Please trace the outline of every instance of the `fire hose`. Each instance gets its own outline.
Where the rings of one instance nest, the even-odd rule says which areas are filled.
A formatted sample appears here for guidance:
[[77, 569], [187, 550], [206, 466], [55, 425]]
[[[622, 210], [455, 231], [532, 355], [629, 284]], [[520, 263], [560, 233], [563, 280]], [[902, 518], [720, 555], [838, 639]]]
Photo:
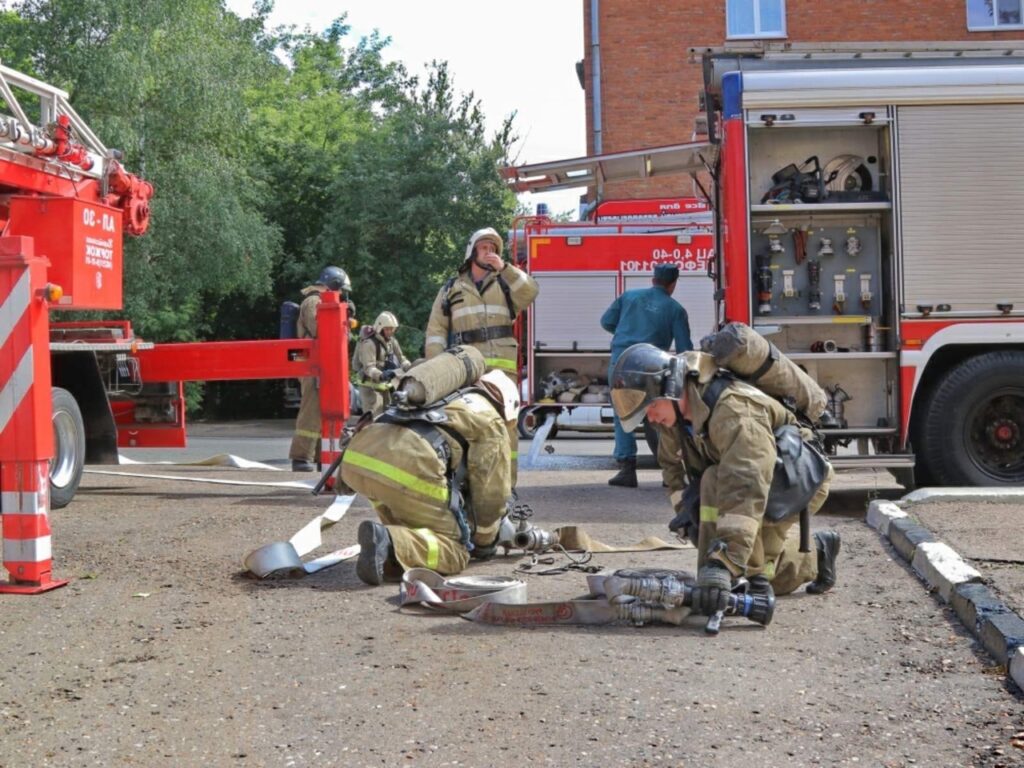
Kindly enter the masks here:
[[[561, 625], [602, 625], [626, 620], [637, 627], [654, 622], [681, 625], [690, 614], [692, 605], [699, 600], [698, 588], [686, 582], [693, 577], [682, 572], [649, 572], [634, 570], [620, 570], [611, 576], [593, 575], [586, 577], [591, 595], [583, 599], [537, 603], [485, 601], [464, 616], [470, 620], [488, 624], [524, 626]], [[724, 615], [740, 616], [766, 627], [773, 618], [775, 597], [750, 594], [744, 581], [728, 596], [725, 608], [708, 618], [704, 630], [709, 634], [718, 634]]]

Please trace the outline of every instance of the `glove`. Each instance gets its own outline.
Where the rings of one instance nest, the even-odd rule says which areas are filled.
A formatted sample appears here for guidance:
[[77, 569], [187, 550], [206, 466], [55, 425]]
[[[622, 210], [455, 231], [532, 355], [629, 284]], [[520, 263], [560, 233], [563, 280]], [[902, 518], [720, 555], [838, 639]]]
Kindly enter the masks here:
[[688, 538], [695, 546], [699, 546], [698, 539], [699, 531], [700, 486], [699, 481], [693, 481], [685, 488], [681, 499], [673, 508], [675, 516], [669, 523], [668, 528], [679, 536]]
[[388, 382], [395, 378], [398, 372], [399, 371], [393, 369], [383, 371], [380, 378], [381, 382]]
[[731, 589], [732, 581], [731, 573], [722, 564], [711, 562], [704, 565], [700, 570], [697, 577], [697, 586], [694, 590], [691, 605], [694, 611], [705, 615], [711, 615], [719, 611], [725, 610]]

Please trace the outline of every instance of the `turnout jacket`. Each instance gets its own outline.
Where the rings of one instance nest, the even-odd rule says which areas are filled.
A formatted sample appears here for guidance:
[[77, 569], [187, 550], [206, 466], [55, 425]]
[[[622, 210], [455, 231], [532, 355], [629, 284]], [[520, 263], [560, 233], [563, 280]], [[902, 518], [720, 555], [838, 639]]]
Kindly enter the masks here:
[[[468, 561], [469, 553], [460, 541], [463, 535], [451, 505], [453, 478], [465, 471], [462, 488], [453, 488], [466, 497], [465, 514], [473, 544], [489, 545], [494, 541], [511, 492], [511, 452], [504, 419], [488, 396], [473, 388], [467, 388], [445, 404], [423, 410], [435, 414], [427, 420], [388, 422], [394, 408], [355, 434], [344, 452], [339, 476], [346, 485], [368, 498], [389, 530], [397, 559], [405, 567], [425, 566], [445, 573], [458, 573]], [[437, 441], [439, 437], [444, 444], [439, 455]]]
[[[678, 423], [670, 428], [658, 425], [659, 441], [658, 458], [674, 509], [680, 511], [684, 490], [689, 482], [700, 484], [701, 547], [706, 548], [705, 534], [706, 524], [712, 524], [715, 537], [726, 544], [726, 552], [717, 557], [735, 574], [754, 575], [748, 567], [754, 553], [756, 561], [779, 553], [759, 551], [764, 513], [775, 469], [777, 454], [774, 432], [782, 426], [797, 423], [795, 417], [779, 402], [755, 387], [740, 381], [732, 381], [721, 391], [713, 410], [702, 400], [718, 369], [710, 355], [698, 352], [689, 352], [684, 355], [688, 369], [699, 373], [686, 379], [685, 391], [693, 421], [688, 425]], [[825, 502], [828, 486], [827, 480], [809, 507], [813, 514]], [[801, 435], [806, 439], [812, 436], [805, 430]]]
[[507, 262], [500, 272], [488, 273], [478, 288], [475, 283], [468, 265], [443, 285], [434, 301], [427, 325], [425, 343], [425, 357], [430, 359], [451, 346], [467, 344], [475, 347], [483, 353], [488, 370], [499, 369], [513, 377], [517, 377], [518, 343], [511, 331], [516, 315], [533, 302], [539, 291], [537, 283], [529, 274]]
[[410, 362], [404, 355], [398, 341], [393, 335], [390, 341], [370, 329], [369, 333], [359, 340], [356, 346], [353, 363], [353, 373], [357, 383], [371, 382], [376, 383], [380, 382], [381, 375], [390, 356], [403, 372], [411, 366]]

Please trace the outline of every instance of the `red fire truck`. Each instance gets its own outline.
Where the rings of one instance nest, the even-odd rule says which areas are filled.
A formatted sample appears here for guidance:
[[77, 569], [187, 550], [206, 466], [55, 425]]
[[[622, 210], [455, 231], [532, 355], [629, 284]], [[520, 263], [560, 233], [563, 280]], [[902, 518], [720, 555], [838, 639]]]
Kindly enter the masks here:
[[[0, 93], [11, 114], [0, 116], [0, 333], [0, 511], [2, 515], [3, 561], [14, 582], [0, 585], [0, 592], [37, 591], [59, 585], [50, 578], [49, 508], [67, 505], [77, 489], [84, 463], [118, 463], [118, 446], [184, 446], [185, 440], [183, 381], [226, 380], [320, 376], [324, 437], [338, 440], [348, 411], [346, 306], [332, 293], [326, 294], [319, 314], [319, 339], [154, 345], [135, 336], [128, 321], [49, 323], [49, 311], [122, 309], [122, 232], [141, 236], [148, 228], [151, 185], [127, 172], [70, 106], [66, 92], [0, 65]], [[32, 122], [18, 100], [28, 94], [41, 105], [40, 120]]]
[[589, 221], [573, 223], [556, 222], [544, 215], [519, 218], [513, 230], [513, 251], [519, 255], [541, 289], [537, 300], [525, 314], [522, 392], [524, 407], [520, 415], [520, 433], [530, 438], [547, 418], [556, 418], [548, 434], [559, 429], [600, 431], [612, 429], [612, 413], [607, 388], [611, 335], [600, 326], [600, 316], [624, 290], [650, 286], [654, 267], [659, 264], [677, 264], [681, 272], [674, 298], [688, 310], [694, 341], [711, 330], [714, 288], [707, 269], [713, 258], [713, 217], [706, 201], [691, 197], [681, 198], [606, 201], [596, 206]]
[[517, 168], [518, 188], [550, 189], [570, 179], [582, 183], [682, 172], [709, 183], [708, 196], [715, 208], [717, 321], [746, 321], [808, 370], [828, 392], [835, 425], [824, 431], [836, 467], [885, 467], [905, 484], [1018, 485], [1024, 482], [1024, 268], [1019, 254], [1024, 233], [1020, 212], [1024, 203], [1024, 62], [994, 44], [969, 50], [937, 45], [928, 50], [865, 45], [823, 48], [786, 45], [777, 50], [702, 51], [710, 141]]

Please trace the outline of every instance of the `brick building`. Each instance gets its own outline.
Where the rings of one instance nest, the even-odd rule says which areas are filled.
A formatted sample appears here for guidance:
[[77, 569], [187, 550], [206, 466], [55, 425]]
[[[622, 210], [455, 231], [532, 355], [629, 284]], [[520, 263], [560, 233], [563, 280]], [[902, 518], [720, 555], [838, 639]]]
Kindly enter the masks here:
[[[959, 43], [966, 47], [981, 43], [1024, 40], [1024, 0], [864, 0], [844, 3], [823, 3], [818, 0], [583, 0], [585, 53], [582, 76], [586, 92], [588, 154], [603, 154], [693, 141], [696, 118], [700, 115], [698, 96], [703, 84], [700, 60], [690, 55], [690, 48], [757, 46], [783, 47], [793, 44], [875, 43], [923, 46], [932, 43]], [[690, 194], [690, 183], [677, 177], [608, 184], [604, 190], [604, 198]]]

